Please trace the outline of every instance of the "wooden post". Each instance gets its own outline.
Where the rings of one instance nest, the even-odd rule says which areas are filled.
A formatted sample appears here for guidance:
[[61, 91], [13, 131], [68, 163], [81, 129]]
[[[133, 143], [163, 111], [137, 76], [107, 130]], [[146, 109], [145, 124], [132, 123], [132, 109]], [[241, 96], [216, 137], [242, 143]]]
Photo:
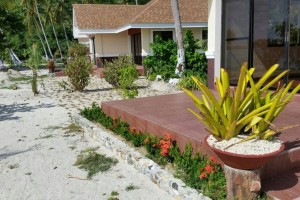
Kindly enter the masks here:
[[224, 169], [227, 185], [227, 199], [230, 200], [234, 199], [241, 200], [247, 199], [248, 200], [252, 200], [257, 199], [261, 188], [261, 178], [260, 180], [261, 169], [251, 170], [243, 170], [232, 168], [226, 165], [224, 165]]

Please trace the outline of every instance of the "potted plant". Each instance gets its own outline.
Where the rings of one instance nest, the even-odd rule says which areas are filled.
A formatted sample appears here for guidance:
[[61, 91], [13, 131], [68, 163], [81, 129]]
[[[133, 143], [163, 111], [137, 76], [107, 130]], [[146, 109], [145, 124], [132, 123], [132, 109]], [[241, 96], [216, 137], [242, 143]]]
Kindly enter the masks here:
[[[268, 141], [278, 133], [284, 129], [274, 129], [272, 122], [286, 106], [291, 99], [300, 89], [300, 85], [294, 88], [290, 93], [292, 82], [287, 85], [278, 85], [277, 89], [273, 91], [268, 90], [273, 86], [289, 71], [285, 70], [274, 78], [272, 76], [279, 65], [272, 66], [256, 83], [252, 78], [255, 68], [248, 69], [245, 63], [241, 68], [237, 86], [233, 89], [230, 88], [229, 77], [226, 70], [221, 69], [220, 79], [216, 78], [216, 83], [218, 98], [202, 83], [194, 77], [192, 78], [202, 93], [201, 98], [191, 91], [183, 89], [193, 100], [199, 112], [196, 112], [191, 109], [187, 109], [206, 125], [206, 129], [210, 134], [204, 142], [208, 147], [212, 149], [225, 164], [236, 169], [244, 169], [249, 170], [261, 168], [267, 161], [271, 157], [279, 153], [284, 149], [284, 145], [276, 140]], [[246, 155], [239, 150], [229, 152], [230, 150], [239, 144], [247, 141], [256, 142], [260, 142], [275, 143], [275, 148], [266, 152], [259, 152], [265, 144], [259, 144], [258, 151], [254, 153], [250, 153]], [[223, 142], [226, 144], [221, 148], [216, 145]], [[231, 141], [236, 138], [238, 140], [227, 144], [227, 141]]]

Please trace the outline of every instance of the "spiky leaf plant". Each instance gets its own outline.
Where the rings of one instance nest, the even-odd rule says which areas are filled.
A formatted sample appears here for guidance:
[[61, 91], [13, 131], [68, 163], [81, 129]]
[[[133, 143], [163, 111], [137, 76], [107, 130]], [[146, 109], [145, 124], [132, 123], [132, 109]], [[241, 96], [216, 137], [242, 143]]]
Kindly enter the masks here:
[[237, 87], [232, 91], [230, 90], [229, 77], [227, 71], [221, 68], [221, 79], [216, 78], [216, 84], [219, 98], [216, 98], [214, 94], [202, 83], [193, 76], [193, 80], [196, 84], [202, 93], [200, 98], [190, 90], [183, 89], [193, 100], [199, 111], [198, 113], [189, 108], [188, 110], [207, 126], [207, 130], [219, 140], [228, 140], [240, 134], [248, 133], [249, 137], [244, 140], [254, 138], [267, 139], [276, 134], [279, 130], [273, 130], [269, 127], [274, 120], [285, 107], [292, 98], [300, 89], [300, 84], [289, 93], [288, 93], [292, 85], [292, 81], [286, 86], [278, 86], [276, 90], [272, 91], [269, 90], [271, 86], [275, 85], [288, 71], [287, 69], [274, 78], [270, 79], [279, 65], [274, 65], [255, 83], [252, 77], [255, 69], [253, 68], [248, 70], [245, 63], [241, 68]]

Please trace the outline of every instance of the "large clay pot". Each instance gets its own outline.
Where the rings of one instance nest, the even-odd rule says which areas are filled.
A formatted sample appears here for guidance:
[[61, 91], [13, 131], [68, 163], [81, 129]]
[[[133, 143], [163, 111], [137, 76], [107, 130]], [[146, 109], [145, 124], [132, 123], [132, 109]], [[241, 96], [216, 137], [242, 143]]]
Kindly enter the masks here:
[[252, 170], [261, 168], [268, 160], [281, 152], [285, 149], [285, 145], [283, 143], [281, 146], [277, 151], [271, 153], [260, 155], [249, 155], [239, 154], [223, 151], [219, 149], [213, 147], [208, 144], [207, 140], [208, 136], [206, 136], [204, 141], [205, 145], [209, 148], [213, 150], [215, 154], [219, 157], [219, 159], [223, 161], [224, 164], [233, 168], [247, 170]]

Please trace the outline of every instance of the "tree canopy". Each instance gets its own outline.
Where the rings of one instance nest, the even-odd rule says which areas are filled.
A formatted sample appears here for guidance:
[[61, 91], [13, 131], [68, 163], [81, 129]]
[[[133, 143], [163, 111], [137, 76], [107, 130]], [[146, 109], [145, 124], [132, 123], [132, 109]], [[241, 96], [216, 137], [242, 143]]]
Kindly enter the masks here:
[[72, 25], [72, 4], [137, 4], [144, 4], [149, 2], [151, 0], [12, 0], [8, 1], [0, 1], [0, 59], [11, 63], [8, 48], [12, 48], [18, 57], [24, 60], [28, 59], [31, 47], [35, 43], [39, 48], [39, 50], [43, 56], [51, 58], [53, 56], [57, 58], [67, 55], [69, 44], [73, 42]]

